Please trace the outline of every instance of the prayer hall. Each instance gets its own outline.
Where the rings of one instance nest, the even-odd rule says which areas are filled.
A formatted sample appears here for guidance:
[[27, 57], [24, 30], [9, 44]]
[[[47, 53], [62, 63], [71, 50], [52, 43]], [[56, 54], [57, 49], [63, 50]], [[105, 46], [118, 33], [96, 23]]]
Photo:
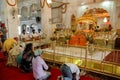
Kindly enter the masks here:
[[[0, 0], [0, 58], [0, 80], [120, 80], [120, 0]], [[71, 69], [72, 79], [66, 79], [70, 76], [64, 76], [63, 72], [61, 68], [64, 64], [68, 64], [73, 64], [77, 66], [79, 70], [79, 79], [74, 79], [74, 77], [77, 76], [77, 71], [72, 73], [73, 69], [70, 67], [74, 66], [66, 66]], [[50, 76], [45, 79], [42, 79], [46, 76], [41, 77], [43, 74], [41, 70], [43, 68], [44, 73], [50, 72]], [[36, 78], [37, 75], [40, 78]], [[65, 74], [68, 75], [68, 72]], [[67, 72], [67, 68], [65, 69]]]

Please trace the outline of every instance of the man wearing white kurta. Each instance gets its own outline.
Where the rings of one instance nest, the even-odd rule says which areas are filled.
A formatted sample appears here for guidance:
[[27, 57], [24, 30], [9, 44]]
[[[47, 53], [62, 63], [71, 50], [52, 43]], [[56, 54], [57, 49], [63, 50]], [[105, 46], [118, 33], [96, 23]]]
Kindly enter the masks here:
[[36, 32], [34, 31], [36, 30], [32, 30], [32, 32], [30, 36], [32, 38], [36, 38], [37, 36]]
[[63, 78], [63, 80], [75, 80], [73, 79], [78, 80], [80, 79], [80, 71], [77, 65], [72, 63], [66, 63], [61, 66], [61, 70]]
[[48, 66], [47, 65], [43, 59], [43, 58], [39, 56], [42, 52], [40, 49], [38, 49], [34, 51], [34, 56], [32, 61], [33, 75], [35, 79], [36, 80], [45, 80], [52, 74], [49, 72], [45, 70], [48, 70]]
[[21, 40], [24, 41], [28, 40], [29, 38], [25, 31], [26, 30], [23, 30], [21, 36]]

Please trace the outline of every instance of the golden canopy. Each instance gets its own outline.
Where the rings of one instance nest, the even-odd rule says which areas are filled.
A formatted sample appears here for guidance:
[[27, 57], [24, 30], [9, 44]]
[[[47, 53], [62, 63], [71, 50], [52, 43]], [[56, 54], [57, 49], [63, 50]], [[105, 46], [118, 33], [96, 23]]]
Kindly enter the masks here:
[[77, 19], [77, 23], [82, 23], [80, 22], [85, 23], [95, 23], [97, 21], [96, 18], [95, 18], [92, 16], [85, 16], [85, 15]]

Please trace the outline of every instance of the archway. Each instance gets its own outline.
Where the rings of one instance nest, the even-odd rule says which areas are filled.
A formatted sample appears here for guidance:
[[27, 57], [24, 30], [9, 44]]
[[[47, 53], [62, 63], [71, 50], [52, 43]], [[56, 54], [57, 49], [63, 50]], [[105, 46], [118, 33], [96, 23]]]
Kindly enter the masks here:
[[82, 17], [81, 17], [76, 21], [81, 25], [79, 26], [84, 28], [82, 29], [92, 29], [95, 30], [93, 29], [100, 27], [98, 28], [103, 28], [107, 27], [111, 24], [110, 21], [110, 15], [107, 10], [106, 10], [102, 8], [92, 8], [94, 9], [90, 9], [85, 12]]
[[28, 8], [25, 6], [23, 6], [21, 10], [21, 14], [23, 18], [27, 18], [28, 14]]

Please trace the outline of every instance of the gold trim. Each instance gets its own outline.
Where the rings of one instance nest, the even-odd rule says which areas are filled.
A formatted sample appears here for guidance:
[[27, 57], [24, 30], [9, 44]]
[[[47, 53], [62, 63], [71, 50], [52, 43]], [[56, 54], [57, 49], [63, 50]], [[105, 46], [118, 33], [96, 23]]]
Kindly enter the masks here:
[[13, 4], [9, 3], [9, 0], [6, 0], [8, 5], [11, 6], [15, 6], [17, 2], [15, 1], [17, 0], [13, 0], [16, 2]]

